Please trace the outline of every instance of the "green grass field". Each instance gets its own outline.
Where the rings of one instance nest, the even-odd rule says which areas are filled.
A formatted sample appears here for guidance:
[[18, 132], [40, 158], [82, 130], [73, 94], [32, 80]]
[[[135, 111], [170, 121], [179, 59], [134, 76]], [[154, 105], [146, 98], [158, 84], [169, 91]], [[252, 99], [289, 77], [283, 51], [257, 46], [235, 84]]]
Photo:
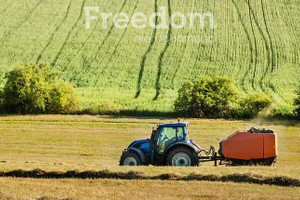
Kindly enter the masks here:
[[[217, 148], [220, 141], [236, 131], [250, 128], [252, 126], [265, 127], [274, 129], [278, 136], [278, 143], [279, 155], [275, 167], [252, 166], [236, 167], [230, 167], [222, 166], [214, 167], [212, 163], [206, 163], [198, 167], [179, 168], [167, 167], [119, 167], [119, 158], [122, 151], [134, 140], [150, 137], [151, 130], [156, 124], [173, 121], [175, 119], [136, 118], [120, 118], [105, 116], [96, 116], [40, 115], [38, 116], [4, 116], [0, 118], [0, 133], [1, 137], [0, 148], [0, 171], [9, 171], [18, 169], [29, 170], [37, 168], [48, 171], [58, 171], [77, 170], [81, 171], [90, 170], [102, 170], [106, 169], [116, 172], [126, 172], [133, 170], [153, 176], [168, 173], [175, 173], [179, 175], [187, 175], [191, 173], [223, 175], [237, 173], [243, 174], [249, 173], [267, 176], [285, 176], [300, 179], [300, 137], [300, 128], [299, 123], [290, 121], [271, 121], [267, 122], [251, 121], [235, 121], [184, 119], [189, 122], [190, 138], [197, 142], [201, 147], [207, 148], [211, 145]], [[161, 198], [170, 198], [183, 199], [183, 194], [179, 192], [183, 187], [188, 199], [194, 199], [203, 198], [207, 199], [224, 198], [231, 198], [235, 199], [246, 198], [254, 199], [260, 197], [264, 199], [298, 199], [300, 193], [299, 188], [240, 183], [201, 182], [138, 180], [78, 180], [74, 179], [56, 180], [40, 180], [13, 178], [0, 178], [0, 199], [5, 197], [20, 198], [37, 198], [42, 196], [59, 198], [76, 197], [80, 199], [101, 198], [129, 198], [138, 199], [150, 192], [150, 198], [154, 199]], [[143, 184], [147, 190], [139, 191]], [[151, 192], [158, 191], [157, 197]], [[135, 192], [130, 192], [131, 187]], [[118, 193], [113, 192], [118, 189]]]
[[[62, 72], [63, 78], [72, 82], [78, 86], [83, 109], [100, 110], [105, 107], [111, 111], [119, 110], [169, 112], [173, 110], [173, 102], [176, 97], [176, 91], [185, 81], [208, 75], [226, 75], [234, 78], [238, 87], [245, 92], [264, 91], [272, 96], [277, 105], [291, 107], [294, 96], [294, 91], [298, 85], [300, 76], [299, 59], [299, 3], [295, 0], [256, 1], [252, 0], [203, 1], [193, 0], [180, 1], [176, 0], [165, 1], [115, 0], [110, 1], [80, 0], [57, 1], [43, 0], [28, 0], [18, 1], [8, 0], [0, 2], [0, 72], [3, 78], [4, 73], [21, 64], [30, 62], [35, 63], [46, 62]], [[194, 12], [204, 13], [211, 12], [215, 16], [216, 29], [210, 29], [207, 21], [204, 29], [200, 29], [199, 25], [192, 29], [187, 26], [183, 29], [159, 29], [155, 31], [149, 26], [144, 29], [135, 29], [130, 25], [125, 29], [115, 29], [111, 19], [107, 29], [102, 29], [101, 20], [93, 21], [89, 30], [85, 30], [85, 15], [84, 6], [100, 6], [100, 12], [124, 12], [130, 15], [137, 12], [143, 12], [148, 16], [163, 6], [168, 8], [168, 15], [177, 12], [187, 13]], [[202, 42], [198, 43], [173, 41], [168, 43], [162, 42], [144, 42], [134, 41], [135, 37], [147, 36], [156, 38], [179, 36], [205, 36], [213, 38], [212, 42]], [[158, 100], [152, 101], [156, 94], [160, 94]], [[2, 86], [5, 79], [1, 78]], [[137, 92], [140, 96], [135, 99]]]

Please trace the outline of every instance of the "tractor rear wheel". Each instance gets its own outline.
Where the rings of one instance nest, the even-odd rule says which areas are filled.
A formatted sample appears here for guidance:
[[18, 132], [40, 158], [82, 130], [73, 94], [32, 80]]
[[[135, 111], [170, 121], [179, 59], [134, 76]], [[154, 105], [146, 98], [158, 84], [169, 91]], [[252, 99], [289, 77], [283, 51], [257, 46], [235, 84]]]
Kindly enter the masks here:
[[123, 153], [120, 160], [120, 165], [123, 166], [135, 166], [142, 165], [142, 161], [139, 155], [133, 152], [131, 152], [127, 151]]
[[199, 161], [196, 153], [190, 149], [186, 147], [178, 147], [172, 150], [168, 153], [166, 161], [168, 165], [173, 166], [197, 166], [199, 163]]

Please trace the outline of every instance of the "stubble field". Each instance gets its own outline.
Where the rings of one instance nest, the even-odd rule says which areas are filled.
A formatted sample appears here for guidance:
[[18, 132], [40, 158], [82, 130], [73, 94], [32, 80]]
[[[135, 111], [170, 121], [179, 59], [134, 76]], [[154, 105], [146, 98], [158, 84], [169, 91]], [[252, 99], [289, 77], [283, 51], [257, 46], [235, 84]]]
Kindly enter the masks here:
[[[277, 176], [284, 176], [300, 179], [300, 134], [300, 123], [289, 121], [275, 121], [269, 122], [184, 119], [190, 122], [190, 137], [202, 147], [214, 146], [218, 149], [218, 142], [238, 130], [248, 129], [252, 126], [266, 127], [274, 129], [277, 133], [278, 139], [279, 156], [275, 167], [250, 166], [246, 167], [229, 167], [223, 166], [213, 167], [213, 163], [208, 163], [198, 167], [180, 168], [147, 166], [143, 167], [118, 167], [119, 157], [123, 149], [127, 147], [133, 140], [149, 137], [152, 129], [156, 124], [173, 121], [175, 119], [121, 118], [102, 116], [84, 116], [44, 115], [40, 116], [6, 116], [0, 118], [0, 171], [6, 172], [18, 169], [29, 170], [38, 168], [47, 171], [57, 171], [64, 172], [70, 170], [84, 171], [89, 170], [107, 170], [115, 172], [127, 172], [131, 170], [151, 176], [165, 174], [188, 175], [192, 173], [207, 175], [227, 175], [236, 173], [241, 174], [254, 174], [272, 177]], [[156, 180], [127, 180], [105, 179], [35, 179], [9, 178], [0, 178], [0, 198], [33, 198], [48, 197], [61, 199], [66, 198], [88, 199], [109, 198], [139, 199], [147, 195], [150, 199], [173, 198], [181, 199], [185, 196], [191, 199], [204, 198], [208, 199], [223, 198], [248, 198], [253, 199], [259, 197], [270, 199], [298, 199], [300, 192], [298, 187], [286, 187], [243, 183], [221, 182]]]

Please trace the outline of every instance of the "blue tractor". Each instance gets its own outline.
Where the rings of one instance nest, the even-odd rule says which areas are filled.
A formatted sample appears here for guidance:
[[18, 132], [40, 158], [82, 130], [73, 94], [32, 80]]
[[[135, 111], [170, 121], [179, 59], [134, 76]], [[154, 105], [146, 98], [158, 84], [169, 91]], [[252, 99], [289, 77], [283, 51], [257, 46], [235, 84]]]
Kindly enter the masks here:
[[[202, 149], [188, 137], [188, 123], [181, 123], [179, 120], [178, 123], [170, 123], [158, 125], [157, 128], [152, 131], [152, 134], [150, 139], [137, 140], [130, 144], [123, 152], [120, 159], [120, 165], [128, 166], [147, 165], [158, 165], [181, 166], [199, 166], [199, 160], [204, 163], [205, 158], [210, 161], [215, 160], [217, 158], [213, 148], [208, 151]], [[213, 155], [209, 157], [200, 157], [200, 153], [204, 151], [208, 155]]]

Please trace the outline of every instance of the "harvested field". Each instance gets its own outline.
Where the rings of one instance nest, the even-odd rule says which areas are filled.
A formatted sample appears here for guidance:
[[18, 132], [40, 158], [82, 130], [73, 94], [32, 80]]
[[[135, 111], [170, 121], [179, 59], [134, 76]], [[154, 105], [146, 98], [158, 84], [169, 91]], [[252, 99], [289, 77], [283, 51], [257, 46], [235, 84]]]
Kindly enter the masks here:
[[[92, 199], [107, 198], [138, 199], [148, 194], [150, 199], [183, 199], [181, 189], [187, 194], [186, 199], [220, 199], [224, 198], [239, 199], [243, 198], [254, 199], [260, 197], [264, 199], [297, 199], [300, 194], [299, 190], [300, 168], [300, 126], [298, 122], [290, 121], [267, 121], [269, 122], [181, 119], [189, 122], [190, 138], [204, 147], [214, 146], [218, 149], [218, 142], [238, 130], [248, 129], [253, 126], [270, 128], [275, 130], [278, 136], [279, 155], [275, 167], [257, 166], [246, 166], [230, 167], [222, 166], [214, 167], [212, 163], [205, 163], [198, 167], [181, 168], [148, 166], [134, 167], [119, 167], [119, 159], [122, 151], [134, 140], [150, 137], [151, 130], [156, 124], [174, 121], [176, 119], [131, 118], [100, 116], [40, 115], [38, 116], [6, 116], [0, 117], [0, 177], [0, 199], [35, 199], [39, 198], [50, 199]], [[154, 196], [154, 192], [159, 191], [158, 195]], [[136, 191], [131, 195], [130, 190]]]
[[128, 180], [100, 179], [96, 180], [88, 179], [84, 180], [80, 179], [40, 179], [6, 178], [0, 178], [0, 199], [17, 199], [62, 200], [85, 200], [108, 199], [168, 199], [215, 199], [270, 199], [274, 200], [281, 199], [299, 199], [300, 188], [263, 185], [239, 183], [235, 183], [209, 182], [205, 181], [201, 182], [195, 181], [172, 181], [150, 180]]

